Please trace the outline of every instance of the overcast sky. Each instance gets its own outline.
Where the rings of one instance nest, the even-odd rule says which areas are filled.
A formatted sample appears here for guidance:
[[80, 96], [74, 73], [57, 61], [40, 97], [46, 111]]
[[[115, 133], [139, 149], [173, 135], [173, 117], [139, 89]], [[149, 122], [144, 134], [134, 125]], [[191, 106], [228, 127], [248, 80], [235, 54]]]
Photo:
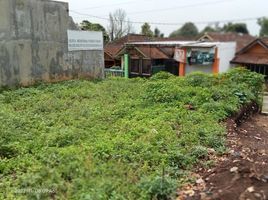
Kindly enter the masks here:
[[[74, 21], [78, 23], [85, 19], [95, 23], [100, 23], [107, 29], [107, 20], [97, 18], [78, 14], [71, 11], [75, 11], [84, 14], [96, 16], [104, 18], [108, 18], [109, 13], [114, 11], [119, 8], [125, 10], [130, 21], [139, 22], [174, 23], [176, 25], [151, 25], [152, 29], [157, 27], [168, 36], [172, 31], [177, 29], [181, 26], [180, 24], [191, 21], [196, 23], [200, 31], [205, 25], [209, 25], [203, 22], [231, 20], [237, 19], [242, 21], [234, 21], [237, 22], [246, 22], [249, 30], [252, 35], [257, 35], [259, 32], [259, 27], [256, 23], [256, 20], [252, 20], [252, 18], [256, 18], [264, 16], [268, 16], [268, 0], [108, 0], [61, 0], [69, 2], [70, 15], [73, 17]], [[136, 33], [140, 33], [141, 24], [134, 24], [134, 30]]]

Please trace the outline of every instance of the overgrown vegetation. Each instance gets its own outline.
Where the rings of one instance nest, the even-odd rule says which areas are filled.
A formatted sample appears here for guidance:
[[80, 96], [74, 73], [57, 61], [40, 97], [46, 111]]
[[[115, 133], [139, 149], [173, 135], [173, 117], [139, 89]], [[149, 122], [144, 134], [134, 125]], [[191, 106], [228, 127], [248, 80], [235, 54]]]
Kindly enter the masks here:
[[[187, 173], [196, 164], [207, 161], [208, 150], [212, 148], [219, 153], [225, 151], [224, 140], [226, 131], [224, 124], [220, 122], [237, 111], [241, 106], [250, 102], [259, 100], [259, 95], [262, 90], [263, 76], [240, 69], [235, 69], [228, 73], [215, 76], [198, 73], [192, 74], [183, 79], [162, 72], [149, 79], [112, 79], [99, 82], [79, 81], [69, 81], [62, 83], [20, 89], [12, 91], [3, 91], [0, 95], [0, 160], [0, 199], [79, 199], [84, 200], [113, 199], [172, 199], [176, 194], [176, 189], [181, 183], [191, 181]], [[46, 189], [51, 192], [39, 192]]]

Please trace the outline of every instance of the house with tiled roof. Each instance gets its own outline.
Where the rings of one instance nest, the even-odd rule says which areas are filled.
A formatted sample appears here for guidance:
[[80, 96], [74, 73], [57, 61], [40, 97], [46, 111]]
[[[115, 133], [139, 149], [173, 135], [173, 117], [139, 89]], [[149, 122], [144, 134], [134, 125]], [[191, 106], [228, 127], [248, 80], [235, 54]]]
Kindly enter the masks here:
[[[104, 49], [105, 65], [106, 68], [109, 68], [113, 66], [120, 66], [121, 64], [121, 59], [117, 56], [119, 52], [123, 50], [125, 43], [138, 42], [161, 41], [191, 41], [195, 40], [192, 38], [180, 36], [172, 38], [158, 38], [150, 37], [140, 34], [129, 34], [125, 36], [114, 41], [109, 42], [105, 47]], [[154, 48], [152, 48], [149, 53], [156, 54], [153, 59], [158, 59], [163, 56], [163, 54], [170, 56], [168, 57], [173, 57], [174, 52], [174, 48], [161, 48], [161, 50]], [[139, 50], [142, 51], [148, 51], [148, 49], [142, 49], [144, 50]], [[161, 55], [161, 56], [157, 58], [155, 56], [157, 55]], [[162, 51], [162, 53], [159, 52]]]
[[[159, 71], [165, 70], [166, 63], [169, 62], [171, 63], [174, 62], [172, 58], [163, 51], [159, 47], [155, 46], [149, 46], [151, 45], [146, 46], [134, 45], [128, 45], [123, 48], [117, 53], [116, 58], [121, 58], [124, 54], [128, 54], [130, 61], [129, 65], [130, 67], [130, 76], [133, 77], [139, 76], [148, 77], [155, 73]], [[177, 74], [177, 65], [176, 64], [174, 68], [176, 70], [175, 73], [172, 69], [168, 72]], [[170, 63], [169, 66], [171, 66]]]
[[243, 66], [252, 71], [265, 75], [267, 79], [268, 77], [268, 37], [264, 37], [266, 38], [258, 38], [251, 42], [239, 51], [238, 51], [233, 59], [232, 59], [231, 63], [235, 65], [238, 65]]
[[[125, 73], [131, 77], [135, 77], [139, 76], [143, 77], [147, 77], [151, 76], [159, 71], [166, 71], [176, 75], [184, 76], [185, 75], [195, 71], [199, 71], [207, 73], [218, 73], [227, 71], [230, 67], [230, 62], [234, 57], [236, 50], [236, 42], [230, 41], [221, 42], [215, 41], [216, 42], [208, 41], [198, 41], [191, 39], [186, 40], [185, 38], [151, 38], [143, 35], [131, 34], [110, 43], [105, 48], [105, 64], [106, 68], [113, 68], [110, 70], [106, 69], [107, 72], [128, 69]], [[129, 57], [126, 60], [125, 56]], [[127, 61], [127, 68], [125, 65]], [[113, 67], [115, 66], [121, 66], [119, 67]]]
[[206, 33], [196, 40], [201, 41], [220, 42], [236, 42], [236, 50], [237, 52], [246, 46], [251, 42], [257, 38], [248, 34], [233, 33], [229, 32], [230, 33], [212, 32], [208, 32], [210, 33]]
[[125, 36], [114, 41], [112, 41], [107, 44], [104, 49], [105, 65], [106, 68], [109, 68], [113, 66], [120, 66], [121, 64], [121, 59], [117, 57], [116, 56], [120, 50], [124, 47], [125, 43], [132, 42], [141, 42], [150, 41], [153, 39], [149, 37], [144, 35], [138, 34], [129, 34]]

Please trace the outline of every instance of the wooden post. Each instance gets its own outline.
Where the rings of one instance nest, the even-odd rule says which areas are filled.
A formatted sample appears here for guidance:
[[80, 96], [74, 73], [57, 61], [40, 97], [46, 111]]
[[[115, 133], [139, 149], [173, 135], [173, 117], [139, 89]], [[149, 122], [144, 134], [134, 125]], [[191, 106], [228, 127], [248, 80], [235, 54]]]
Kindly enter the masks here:
[[214, 62], [212, 68], [213, 74], [218, 74], [219, 72], [219, 63], [220, 59], [218, 57], [218, 47], [215, 48]]
[[180, 62], [179, 65], [179, 76], [185, 76], [185, 63]]
[[186, 65], [187, 53], [187, 49], [183, 49], [184, 53], [184, 60], [180, 62], [179, 63], [179, 76], [185, 76], [186, 71], [185, 67], [186, 69]]

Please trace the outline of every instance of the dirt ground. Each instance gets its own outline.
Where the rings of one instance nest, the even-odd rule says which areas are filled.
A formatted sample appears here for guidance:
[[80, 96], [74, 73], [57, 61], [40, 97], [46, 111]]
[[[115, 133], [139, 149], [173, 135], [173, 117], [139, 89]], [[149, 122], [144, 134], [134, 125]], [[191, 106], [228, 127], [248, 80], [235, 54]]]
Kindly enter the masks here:
[[232, 119], [228, 120], [228, 145], [229, 149], [227, 154], [217, 159], [218, 161], [215, 167], [211, 169], [199, 169], [200, 171], [196, 173], [200, 176], [195, 185], [186, 187], [186, 190], [179, 192], [179, 196], [178, 200], [184, 199], [195, 200], [199, 199], [210, 200], [264, 200], [268, 199], [268, 116], [257, 114], [255, 114], [247, 119], [240, 121], [236, 121], [238, 124]]

